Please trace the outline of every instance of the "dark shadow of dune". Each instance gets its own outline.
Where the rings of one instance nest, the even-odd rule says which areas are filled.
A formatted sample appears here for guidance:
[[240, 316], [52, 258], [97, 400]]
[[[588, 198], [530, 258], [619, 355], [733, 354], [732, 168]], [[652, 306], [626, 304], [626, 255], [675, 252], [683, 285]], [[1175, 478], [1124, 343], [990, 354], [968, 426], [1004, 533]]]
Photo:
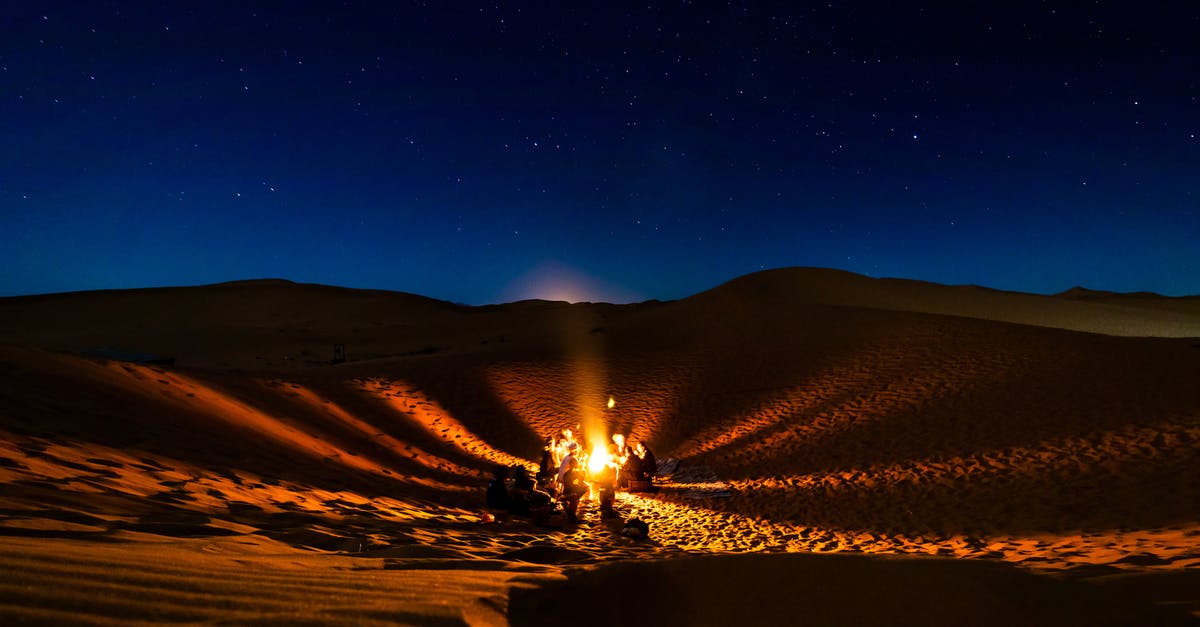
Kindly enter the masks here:
[[418, 385], [443, 408], [466, 426], [478, 437], [496, 448], [525, 459], [537, 460], [545, 434], [537, 433], [515, 415], [495, 394], [488, 383], [485, 370], [489, 362], [459, 363], [449, 365], [405, 372], [404, 377]]
[[[1005, 564], [924, 558], [882, 558], [852, 555], [757, 554], [622, 563], [571, 573], [566, 581], [546, 583], [534, 589], [516, 588], [511, 593], [509, 617], [513, 625], [557, 625], [567, 613], [577, 625], [633, 624], [638, 625], [772, 625], [776, 624], [937, 626], [1080, 625], [1191, 625], [1195, 621], [1182, 610], [1152, 606], [1149, 602], [1095, 586], [1034, 575]], [[584, 612], [577, 611], [579, 599], [626, 599], [630, 590], [637, 592], [636, 603], [594, 603]]]
[[[857, 417], [847, 429], [810, 440], [799, 438], [787, 452], [797, 458], [799, 470], [817, 472], [844, 469], [826, 462], [831, 454], [845, 450], [859, 469], [917, 459], [967, 456], [994, 449], [1038, 450], [1043, 444], [1069, 438], [1088, 438], [1120, 429], [1157, 428], [1166, 421], [1188, 422], [1200, 404], [1200, 387], [1191, 384], [1187, 366], [1178, 359], [1167, 359], [1154, 347], [1112, 339], [1123, 346], [1089, 350], [1090, 340], [1075, 346], [1059, 346], [1019, 357], [1022, 365], [1006, 372], [993, 369], [984, 370], [967, 362], [941, 361], [935, 369], [915, 372], [912, 380], [893, 374], [889, 387], [895, 396], [915, 396], [904, 390], [938, 384], [966, 374], [969, 378], [919, 402], [887, 404], [864, 394], [840, 411]], [[985, 344], [969, 349], [979, 354], [998, 350]], [[878, 377], [886, 382], [887, 372]]]
[[535, 545], [500, 554], [499, 559], [512, 560], [540, 564], [565, 564], [593, 560], [595, 555], [584, 551], [549, 545]]
[[428, 477], [447, 483], [460, 483], [479, 480], [465, 475], [462, 467], [417, 463], [416, 459], [433, 447], [438, 455], [470, 469], [482, 472], [484, 464], [433, 438], [407, 421], [397, 420], [394, 412], [346, 382], [328, 381], [306, 377], [293, 379], [277, 379], [266, 381], [229, 381], [223, 389], [236, 390], [235, 395], [269, 413], [284, 416], [302, 429], [341, 450], [376, 462], [385, 472], [399, 475]]
[[[765, 430], [786, 429], [792, 417], [811, 411], [810, 405], [835, 403], [884, 391], [891, 381], [920, 380], [919, 373], [948, 358], [944, 350], [946, 341], [978, 331], [979, 321], [964, 321], [913, 313], [881, 312], [812, 305], [784, 311], [772, 311], [749, 303], [741, 307], [698, 313], [687, 309], [674, 315], [696, 318], [692, 332], [699, 347], [681, 367], [690, 371], [679, 376], [687, 382], [677, 392], [674, 404], [653, 441], [661, 454], [676, 454], [676, 449], [705, 436], [700, 431], [716, 434], [727, 445], [738, 439], [753, 439]], [[737, 438], [721, 437], [722, 424], [740, 432]], [[993, 355], [988, 361], [991, 367], [1002, 369], [1008, 365]], [[797, 406], [794, 412], [778, 411], [776, 405], [791, 403]], [[745, 326], [735, 334], [722, 329], [731, 323]], [[747, 430], [743, 422], [748, 420], [758, 425]], [[709, 338], [725, 338], [715, 345]]]
[[139, 523], [118, 523], [114, 528], [130, 531], [177, 538], [196, 538], [243, 535], [239, 532], [224, 528], [201, 524], [162, 522]]
[[1087, 581], [1103, 588], [1145, 599], [1158, 604], [1165, 605], [1189, 612], [1194, 616], [1200, 615], [1200, 572], [1193, 569], [1168, 572], [1125, 572], [1111, 573], [1088, 578]]
[[13, 527], [0, 525], [0, 536], [35, 538], [47, 538], [109, 542], [122, 542], [122, 540], [111, 537], [109, 530], [67, 530]]

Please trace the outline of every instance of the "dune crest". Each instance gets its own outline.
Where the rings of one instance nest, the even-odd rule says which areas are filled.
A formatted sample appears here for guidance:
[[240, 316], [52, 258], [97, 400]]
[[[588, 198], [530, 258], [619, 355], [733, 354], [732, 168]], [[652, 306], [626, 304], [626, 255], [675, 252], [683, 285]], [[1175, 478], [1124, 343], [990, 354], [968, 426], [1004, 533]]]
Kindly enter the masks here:
[[1173, 298], [1146, 293], [1128, 295], [1074, 290], [1055, 296], [1008, 292], [975, 286], [949, 286], [907, 279], [873, 278], [844, 271], [812, 268], [786, 268], [763, 271], [741, 277], [691, 298], [706, 301], [716, 298], [731, 297], [786, 307], [801, 305], [832, 305], [948, 315], [1120, 336], [1147, 337], [1200, 337], [1200, 300], [1195, 297]]

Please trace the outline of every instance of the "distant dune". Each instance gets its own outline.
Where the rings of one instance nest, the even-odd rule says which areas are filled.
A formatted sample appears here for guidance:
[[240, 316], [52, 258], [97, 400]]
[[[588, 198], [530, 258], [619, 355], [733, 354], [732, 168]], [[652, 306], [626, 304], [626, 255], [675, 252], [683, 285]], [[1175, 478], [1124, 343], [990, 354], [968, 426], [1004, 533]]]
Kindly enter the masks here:
[[1173, 298], [1144, 293], [1128, 295], [1072, 290], [1055, 297], [1002, 291], [974, 286], [949, 286], [903, 279], [875, 279], [843, 271], [807, 268], [790, 268], [764, 271], [738, 278], [693, 299], [735, 297], [780, 306], [815, 304], [940, 314], [1113, 335], [1155, 337], [1200, 337], [1200, 297]]
[[1076, 287], [1055, 296], [1073, 300], [1116, 305], [1126, 307], [1148, 309], [1159, 309], [1193, 315], [1200, 314], [1200, 296], [1167, 297], [1151, 292], [1117, 293], [1111, 292], [1090, 290], [1080, 287]]
[[[731, 621], [820, 624], [1193, 624], [1200, 612], [1200, 323], [1195, 299], [1073, 290], [1053, 297], [796, 268], [755, 273], [679, 301], [618, 305], [531, 301], [472, 308], [413, 295], [263, 280], [187, 288], [92, 292], [0, 299], [0, 618], [8, 623], [251, 622], [543, 624], [562, 621], [562, 595], [625, 598], [631, 581], [644, 589], [644, 619], [720, 625]], [[603, 436], [619, 431], [647, 444], [666, 463], [659, 493], [621, 493], [617, 519], [603, 519], [589, 500], [580, 527], [493, 517], [483, 509], [482, 489], [496, 464], [534, 464], [545, 436], [583, 423]], [[651, 524], [648, 541], [621, 535], [623, 521], [636, 517]], [[596, 606], [579, 624], [610, 624], [611, 608]]]

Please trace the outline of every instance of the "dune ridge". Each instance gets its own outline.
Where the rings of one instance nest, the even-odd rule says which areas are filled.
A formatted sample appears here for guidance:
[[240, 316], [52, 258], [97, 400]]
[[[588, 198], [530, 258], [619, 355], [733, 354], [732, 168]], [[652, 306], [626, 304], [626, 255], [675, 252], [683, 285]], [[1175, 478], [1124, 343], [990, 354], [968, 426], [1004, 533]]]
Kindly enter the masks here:
[[[867, 278], [834, 271], [793, 269], [755, 274], [681, 301], [632, 305], [525, 303], [470, 308], [418, 297], [267, 281], [192, 288], [0, 299], [0, 559], [0, 618], [100, 624], [167, 621], [541, 624], [555, 595], [576, 585], [616, 591], [630, 578], [659, 579], [661, 603], [692, 602], [715, 620], [744, 605], [705, 605], [719, 572], [748, 568], [764, 590], [782, 593], [796, 577], [842, 577], [866, 587], [910, 577], [911, 587], [879, 601], [896, 624], [1001, 623], [1001, 617], [1024, 616], [1029, 624], [1188, 624], [1200, 610], [1200, 389], [1198, 348], [1186, 307], [1116, 306], [1107, 301], [1154, 297], [1037, 296]], [[482, 487], [495, 463], [534, 463], [545, 435], [576, 423], [585, 413], [679, 463], [657, 494], [620, 494], [620, 519], [603, 520], [587, 502], [580, 527], [491, 518], [482, 511]], [[99, 345], [172, 355], [175, 366], [125, 362], [85, 355]], [[887, 613], [859, 616], [847, 601], [809, 614], [814, 624], [887, 618]], [[955, 577], [962, 578], [975, 601], [937, 606]], [[623, 518], [650, 522], [651, 539], [640, 542], [619, 534]], [[786, 620], [798, 606], [762, 601], [763, 616]], [[854, 559], [821, 561], [797, 553], [852, 553]], [[346, 363], [330, 363], [334, 343], [346, 344]]]
[[[1129, 295], [1072, 290], [1056, 296], [1049, 296], [1003, 291], [971, 285], [948, 286], [916, 280], [887, 278], [876, 279], [844, 271], [815, 268], [786, 268], [764, 271], [737, 278], [710, 291], [714, 299], [727, 299], [732, 293], [741, 298], [768, 302], [781, 306], [820, 304], [939, 314], [1112, 335], [1143, 337], [1200, 337], [1200, 300], [1196, 297], [1168, 297], [1147, 293]], [[710, 298], [709, 293], [702, 293], [691, 298], [704, 300]]]

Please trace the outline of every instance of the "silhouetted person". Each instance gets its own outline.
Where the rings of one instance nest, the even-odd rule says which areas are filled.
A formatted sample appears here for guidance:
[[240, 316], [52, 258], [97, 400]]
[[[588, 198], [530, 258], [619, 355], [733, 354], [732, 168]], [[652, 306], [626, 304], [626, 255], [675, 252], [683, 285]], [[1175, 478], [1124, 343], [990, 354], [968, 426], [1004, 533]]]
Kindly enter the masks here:
[[486, 504], [489, 509], [507, 511], [510, 507], [510, 501], [507, 484], [506, 485], [509, 472], [508, 468], [504, 466], [499, 466], [495, 469], [493, 477], [489, 482], [486, 494]]
[[548, 478], [553, 478], [556, 474], [557, 468], [554, 464], [554, 453], [555, 443], [553, 437], [547, 437], [545, 443], [542, 453], [537, 476], [537, 480], [539, 484], [545, 484]]
[[559, 482], [560, 490], [563, 485], [563, 477], [570, 463], [578, 464], [578, 459], [577, 455], [578, 451], [578, 445], [574, 442], [570, 442], [567, 446], [567, 453], [564, 457], [559, 467], [556, 479]]
[[521, 465], [514, 465], [513, 470], [513, 477], [511, 490], [509, 494], [509, 511], [515, 515], [524, 516], [530, 515], [531, 511], [535, 504], [536, 485], [534, 481], [529, 475], [527, 469]]
[[561, 487], [560, 498], [562, 502], [564, 511], [569, 522], [573, 524], [577, 522], [577, 511], [580, 499], [589, 490], [583, 472], [578, 468], [578, 463], [574, 457], [568, 456], [564, 461], [564, 470], [560, 481]]
[[616, 464], [616, 487], [623, 489], [627, 488], [631, 477], [635, 474], [634, 472], [636, 464], [632, 454], [632, 451], [626, 442], [626, 438], [620, 433], [612, 435], [612, 444], [610, 447], [610, 456]]
[[648, 486], [652, 486], [653, 481], [657, 473], [657, 462], [654, 454], [639, 441], [634, 448], [634, 456], [637, 460], [637, 476], [638, 480], [646, 482]]
[[543, 481], [534, 481], [526, 476], [526, 481], [514, 480], [514, 485], [525, 485], [529, 487], [528, 494], [528, 511], [536, 524], [546, 524], [554, 506], [554, 500], [550, 493], [541, 488], [541, 484], [553, 485], [554, 478], [552, 474]]

